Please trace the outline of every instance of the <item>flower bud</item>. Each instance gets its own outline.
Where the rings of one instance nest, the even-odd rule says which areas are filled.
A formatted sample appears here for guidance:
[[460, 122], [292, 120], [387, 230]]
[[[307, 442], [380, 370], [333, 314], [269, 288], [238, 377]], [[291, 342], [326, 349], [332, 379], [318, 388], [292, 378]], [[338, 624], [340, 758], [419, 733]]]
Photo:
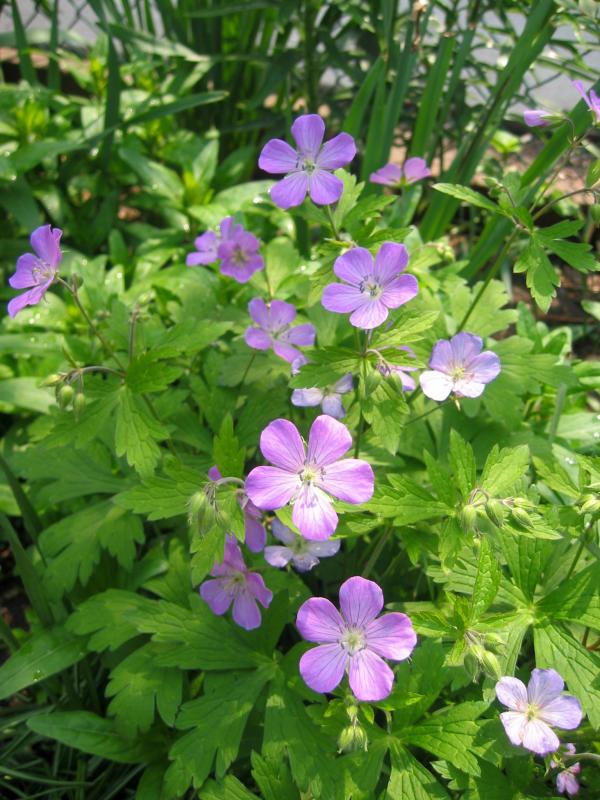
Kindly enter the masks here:
[[581, 499], [581, 504], [580, 509], [582, 514], [589, 513], [595, 513], [600, 511], [600, 495], [596, 495], [589, 493], [591, 494], [585, 494]]
[[82, 392], [78, 392], [75, 396], [73, 402], [73, 409], [76, 416], [81, 414], [85, 408], [86, 404], [86, 397]]
[[339, 752], [346, 753], [365, 751], [368, 749], [368, 738], [364, 729], [358, 725], [351, 725], [343, 729], [338, 739], [338, 748]]
[[209, 523], [213, 523], [215, 516], [215, 510], [213, 505], [206, 490], [199, 490], [192, 495], [188, 502], [188, 521], [190, 525], [195, 524], [199, 526], [204, 522]]
[[63, 378], [60, 374], [52, 374], [42, 381], [42, 386], [50, 387], [58, 385], [62, 382]]
[[481, 663], [485, 673], [491, 678], [498, 680], [502, 677], [502, 672], [499, 661], [495, 654], [488, 650], [485, 650], [481, 659]]
[[529, 514], [524, 509], [517, 506], [511, 510], [511, 514], [514, 521], [519, 525], [525, 528], [531, 529], [533, 527], [533, 523]]
[[472, 531], [476, 529], [477, 511], [473, 505], [465, 505], [460, 510], [458, 516], [461, 527], [466, 531]]
[[494, 498], [490, 498], [485, 505], [485, 512], [492, 523], [498, 527], [502, 527], [505, 519], [505, 507], [501, 500]]
[[59, 405], [62, 409], [66, 409], [73, 399], [74, 393], [73, 387], [67, 384], [61, 387], [58, 391], [57, 396], [57, 400]]

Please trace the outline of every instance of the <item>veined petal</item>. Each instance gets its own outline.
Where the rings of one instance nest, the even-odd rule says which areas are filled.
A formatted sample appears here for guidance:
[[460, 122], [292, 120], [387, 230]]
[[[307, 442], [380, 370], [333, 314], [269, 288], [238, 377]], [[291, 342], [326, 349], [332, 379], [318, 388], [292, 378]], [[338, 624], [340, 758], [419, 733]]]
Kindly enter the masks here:
[[500, 719], [507, 735], [512, 744], [517, 746], [521, 746], [523, 742], [524, 729], [527, 723], [527, 716], [525, 712], [512, 711], [500, 713]]
[[532, 671], [529, 683], [528, 682], [527, 692], [529, 703], [538, 707], [542, 708], [560, 696], [564, 688], [564, 681], [558, 672], [553, 669], [543, 669], [537, 668]]
[[366, 502], [371, 499], [374, 489], [374, 473], [369, 463], [359, 459], [349, 458], [337, 461], [326, 466], [323, 477], [320, 482], [320, 486], [330, 494], [339, 499], [349, 503], [356, 504]]
[[438, 340], [432, 349], [432, 353], [429, 362], [429, 367], [433, 370], [440, 372], [446, 373], [451, 370], [453, 361], [453, 355], [450, 341], [446, 340]]
[[473, 398], [478, 397], [482, 394], [485, 388], [485, 384], [465, 377], [465, 378], [458, 380], [454, 385], [453, 389], [457, 396], [461, 396]]
[[561, 729], [572, 730], [578, 727], [583, 717], [583, 712], [579, 700], [572, 696], [560, 696], [543, 706], [539, 712], [539, 718], [548, 724]]
[[443, 401], [448, 397], [453, 387], [453, 381], [449, 376], [441, 372], [435, 371], [423, 371], [419, 377], [420, 383], [423, 393], [428, 397], [437, 401]]
[[308, 485], [302, 487], [293, 506], [292, 519], [294, 524], [305, 538], [312, 541], [327, 539], [332, 535], [337, 527], [338, 517], [327, 495], [317, 487]]
[[200, 595], [204, 601], [208, 604], [212, 612], [216, 615], [222, 615], [226, 613], [233, 599], [232, 595], [225, 590], [225, 581], [222, 579], [206, 580], [200, 587]]
[[402, 176], [402, 168], [398, 165], [389, 163], [371, 174], [369, 180], [373, 183], [389, 186], [395, 186], [400, 183]]
[[558, 737], [547, 724], [538, 719], [527, 720], [523, 729], [522, 740], [523, 747], [539, 755], [545, 755], [555, 751], [561, 745]]
[[361, 304], [351, 315], [349, 320], [352, 325], [366, 330], [370, 330], [379, 326], [388, 318], [388, 309], [382, 300], [384, 296], [380, 299], [375, 299], [365, 298]]
[[326, 693], [333, 691], [343, 679], [347, 658], [346, 651], [338, 644], [318, 645], [304, 654], [301, 658], [299, 664], [299, 671], [306, 684], [315, 692]]
[[324, 413], [338, 420], [344, 418], [346, 414], [340, 394], [328, 394], [323, 398], [322, 405], [322, 409]]
[[495, 379], [501, 370], [501, 366], [499, 357], [491, 351], [484, 351], [475, 357], [468, 366], [469, 373], [473, 375], [475, 381], [486, 384]]
[[242, 592], [235, 597], [233, 604], [233, 619], [238, 625], [246, 630], [252, 630], [258, 628], [261, 623], [261, 614], [255, 599], [249, 592]]
[[481, 351], [483, 344], [481, 337], [464, 332], [462, 332], [452, 337], [450, 341], [453, 363], [467, 366]]
[[328, 539], [330, 540], [315, 542], [311, 542], [308, 547], [309, 552], [320, 558], [325, 557], [331, 557], [339, 552], [341, 545], [341, 539]]
[[296, 626], [303, 638], [310, 642], [325, 643], [331, 643], [338, 642], [343, 635], [344, 622], [339, 612], [328, 599], [320, 597], [313, 597], [303, 603], [298, 612], [296, 620]]
[[397, 278], [405, 269], [408, 263], [409, 258], [407, 248], [402, 244], [388, 242], [384, 242], [380, 248], [375, 259], [374, 272], [374, 276], [380, 284], [385, 284]]
[[253, 298], [248, 304], [248, 311], [253, 321], [260, 327], [264, 329], [268, 329], [270, 322], [270, 316], [268, 307], [262, 298]]
[[264, 552], [265, 561], [272, 566], [278, 568], [284, 568], [291, 561], [294, 554], [292, 550], [288, 547], [279, 545], [272, 545], [265, 547]]
[[270, 334], [261, 328], [250, 327], [245, 330], [244, 338], [247, 345], [253, 349], [264, 350], [270, 349], [273, 344], [272, 338]]
[[296, 326], [284, 332], [281, 337], [281, 340], [288, 342], [297, 346], [313, 346], [315, 341], [316, 331], [314, 327], [311, 323], [305, 323]]
[[353, 387], [353, 378], [351, 373], [348, 373], [345, 375], [334, 384], [333, 389], [335, 393], [343, 394], [352, 391]]
[[309, 189], [311, 200], [318, 205], [329, 205], [338, 201], [343, 192], [343, 181], [333, 174], [322, 169], [316, 169], [309, 178]]
[[363, 304], [364, 298], [358, 287], [353, 286], [349, 286], [345, 284], [334, 283], [325, 287], [321, 301], [324, 308], [335, 313], [349, 313], [354, 311]]
[[322, 148], [317, 158], [317, 164], [320, 168], [328, 170], [333, 170], [344, 166], [354, 159], [356, 152], [356, 145], [353, 137], [347, 133], [340, 133], [325, 143]]
[[308, 551], [304, 553], [294, 553], [291, 562], [295, 570], [301, 572], [305, 572], [309, 571], [319, 563], [319, 559]]
[[411, 157], [404, 162], [403, 169], [405, 178], [408, 183], [413, 183], [430, 176], [430, 171], [425, 160], [419, 157]]
[[416, 297], [418, 293], [418, 281], [413, 275], [407, 274], [398, 277], [390, 281], [384, 285], [381, 299], [385, 306], [392, 309], [396, 308], [408, 302]]
[[262, 466], [253, 469], [246, 479], [245, 488], [248, 497], [260, 508], [267, 510], [275, 510], [288, 504], [301, 485], [299, 476], [276, 467]]
[[368, 649], [363, 649], [350, 657], [349, 674], [349, 681], [351, 689], [358, 700], [366, 702], [376, 702], [384, 699], [390, 694], [395, 676], [389, 666], [375, 653]]
[[268, 326], [274, 330], [279, 329], [292, 323], [296, 316], [296, 309], [294, 305], [283, 301], [275, 299], [271, 301], [269, 308], [269, 321]]
[[17, 259], [15, 273], [9, 279], [9, 285], [15, 289], [20, 289], [29, 288], [37, 285], [38, 281], [34, 274], [34, 270], [39, 268], [39, 261], [37, 257], [30, 253], [26, 253]]
[[502, 678], [496, 683], [495, 690], [496, 696], [499, 701], [513, 711], [525, 712], [528, 705], [527, 689], [522, 681], [514, 677], [507, 676]]
[[245, 543], [249, 550], [254, 553], [257, 553], [262, 551], [266, 543], [266, 530], [259, 520], [247, 513], [244, 513], [245, 525]]
[[417, 639], [411, 621], [407, 615], [397, 612], [385, 614], [369, 623], [366, 629], [367, 647], [382, 657], [398, 661], [408, 658], [416, 645]]
[[300, 354], [302, 353], [293, 346], [285, 341], [276, 338], [273, 343], [273, 349], [276, 355], [282, 358], [290, 364], [294, 363]]
[[376, 618], [383, 608], [383, 593], [380, 587], [374, 582], [358, 576], [354, 576], [346, 580], [340, 588], [339, 594], [341, 611], [346, 621], [353, 626], [365, 629], [370, 622]]
[[588, 107], [592, 110], [592, 105], [584, 86], [582, 82], [578, 80], [573, 81], [573, 85], [579, 93], [585, 102]]
[[276, 466], [294, 473], [302, 469], [305, 459], [305, 447], [297, 428], [292, 422], [284, 419], [277, 419], [272, 422], [262, 431], [260, 439], [260, 448], [263, 455], [266, 459]]
[[35, 286], [22, 294], [10, 300], [7, 306], [7, 309], [9, 316], [13, 317], [27, 306], [37, 304], [41, 299], [49, 286], [44, 285], [42, 286]]
[[327, 415], [321, 415], [316, 418], [311, 427], [308, 444], [307, 463], [321, 467], [332, 465], [341, 458], [352, 447], [352, 438], [346, 426]]
[[297, 539], [297, 535], [280, 521], [278, 518], [273, 519], [271, 528], [273, 536], [287, 545], [292, 544]]
[[292, 392], [291, 399], [292, 404], [298, 407], [314, 407], [319, 405], [323, 399], [323, 393], [321, 389], [317, 388], [312, 388], [308, 389], [297, 389]]
[[334, 263], [334, 272], [337, 277], [350, 284], [358, 287], [368, 276], [373, 275], [374, 269], [374, 262], [370, 253], [366, 248], [358, 247], [354, 247], [338, 257]]
[[264, 171], [273, 174], [285, 174], [293, 172], [297, 169], [298, 161], [298, 153], [286, 142], [280, 139], [273, 139], [266, 143], [261, 152], [258, 163], [259, 168]]
[[59, 245], [62, 232], [59, 228], [52, 229], [50, 225], [45, 225], [39, 227], [33, 231], [30, 238], [31, 246], [40, 258], [50, 266], [55, 268], [61, 262], [62, 254]]
[[246, 579], [247, 589], [251, 594], [264, 608], [268, 608], [273, 598], [273, 593], [267, 587], [263, 578], [259, 573], [247, 573]]
[[283, 210], [300, 205], [304, 201], [308, 188], [308, 177], [306, 172], [298, 171], [290, 174], [271, 188], [270, 195], [273, 202]]
[[325, 124], [322, 118], [316, 114], [306, 114], [297, 118], [292, 125], [291, 132], [301, 154], [316, 159], [321, 146], [325, 130]]

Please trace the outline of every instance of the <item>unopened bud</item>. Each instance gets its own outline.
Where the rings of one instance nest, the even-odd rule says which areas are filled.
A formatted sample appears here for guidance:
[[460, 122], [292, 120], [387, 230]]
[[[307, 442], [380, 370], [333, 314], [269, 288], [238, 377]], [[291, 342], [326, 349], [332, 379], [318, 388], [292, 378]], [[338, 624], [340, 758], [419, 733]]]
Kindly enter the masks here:
[[57, 394], [57, 398], [59, 406], [63, 409], [66, 409], [73, 399], [74, 393], [73, 387], [67, 384], [62, 386], [59, 390]]
[[518, 507], [514, 507], [511, 511], [512, 518], [517, 524], [525, 528], [529, 529], [533, 527], [533, 523], [529, 514], [522, 508]]
[[364, 729], [358, 725], [351, 725], [343, 729], [338, 739], [338, 750], [342, 753], [348, 753], [368, 750], [368, 738]]
[[192, 495], [188, 502], [188, 521], [190, 525], [195, 524], [199, 525], [206, 521], [214, 521], [215, 510], [213, 505], [206, 490], [199, 490]]
[[581, 507], [580, 507], [581, 513], [597, 513], [600, 509], [600, 495], [587, 494], [582, 497]]
[[477, 512], [476, 508], [471, 505], [465, 505], [460, 509], [458, 517], [461, 527], [466, 531], [470, 531], [474, 530], [476, 526]]
[[60, 374], [51, 374], [42, 382], [42, 386], [50, 387], [58, 385], [62, 382], [63, 378]]
[[76, 416], [81, 414], [85, 408], [86, 404], [86, 397], [82, 392], [78, 392], [75, 396], [73, 403], [73, 409]]
[[505, 506], [501, 501], [495, 498], [490, 498], [485, 505], [485, 512], [492, 523], [498, 527], [502, 527], [505, 519]]
[[483, 669], [488, 676], [497, 680], [501, 677], [502, 673], [499, 662], [495, 654], [485, 649], [481, 662]]
[[468, 675], [472, 680], [476, 680], [477, 676], [479, 675], [480, 669], [480, 665], [478, 660], [471, 652], [467, 652], [464, 658], [463, 665]]

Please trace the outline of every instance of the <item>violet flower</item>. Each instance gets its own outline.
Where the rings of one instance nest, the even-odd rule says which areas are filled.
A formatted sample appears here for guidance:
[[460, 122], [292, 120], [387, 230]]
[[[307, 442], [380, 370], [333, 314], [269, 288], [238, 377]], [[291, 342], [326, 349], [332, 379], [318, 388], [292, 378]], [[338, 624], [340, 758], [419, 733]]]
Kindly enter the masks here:
[[[246, 497], [240, 497], [239, 502], [243, 512], [245, 527], [245, 544], [251, 552], [257, 553], [262, 551], [266, 543], [266, 531], [261, 522], [262, 518], [262, 512]], [[208, 471], [208, 476], [211, 481], [216, 481], [221, 480], [222, 476], [217, 466], [213, 466]]]
[[[566, 793], [570, 796], [574, 796], [578, 793], [580, 786], [575, 776], [579, 774], [581, 770], [581, 764], [577, 762], [570, 765], [558, 773], [556, 777], [556, 784], [558, 792], [562, 794]], [[564, 747], [564, 752], [573, 755], [577, 752], [573, 743], [567, 743]], [[551, 758], [550, 765], [551, 768], [556, 768], [560, 766], [562, 762], [558, 762]]]
[[263, 269], [264, 261], [259, 252], [260, 242], [254, 235], [245, 230], [241, 224], [235, 223], [234, 217], [230, 216], [222, 220], [220, 224], [220, 236], [210, 230], [194, 240], [197, 251], [189, 254], [186, 259], [186, 265], [210, 264], [221, 259], [220, 272], [231, 277], [240, 283], [246, 283], [256, 271]]
[[482, 351], [483, 343], [481, 337], [468, 333], [460, 333], [447, 340], [440, 340], [434, 345], [429, 362], [431, 369], [420, 374], [420, 383], [424, 394], [433, 400], [444, 401], [452, 391], [459, 397], [477, 397], [481, 395], [486, 385], [497, 377], [501, 370], [500, 361], [497, 355], [491, 351]]
[[37, 304], [55, 280], [62, 257], [62, 253], [59, 245], [63, 230], [45, 224], [33, 231], [30, 237], [31, 246], [35, 254], [28, 252], [18, 258], [15, 272], [9, 279], [9, 283], [12, 288], [29, 290], [9, 301], [7, 309], [9, 315], [14, 318], [17, 313], [27, 306]]
[[387, 186], [394, 187], [412, 184], [428, 177], [432, 174], [425, 160], [419, 157], [411, 157], [406, 160], [402, 166], [391, 163], [387, 164], [370, 175], [370, 182]]
[[337, 258], [334, 264], [334, 271], [337, 277], [346, 282], [328, 285], [324, 290], [321, 303], [327, 310], [339, 313], [351, 313], [350, 322], [353, 326], [365, 329], [372, 329], [383, 323], [388, 317], [389, 309], [397, 308], [415, 297], [418, 292], [418, 281], [412, 274], [401, 275], [408, 263], [408, 254], [404, 245], [386, 242], [381, 247], [374, 261], [369, 251], [361, 247], [352, 248]]
[[523, 116], [525, 124], [529, 127], [540, 127], [549, 125], [548, 119], [550, 119], [553, 115], [549, 112], [538, 109], [528, 109], [524, 111]]
[[578, 698], [562, 694], [564, 687], [564, 681], [555, 669], [533, 669], [527, 688], [519, 679], [512, 677], [503, 677], [497, 683], [495, 689], [497, 699], [511, 710], [500, 714], [500, 718], [510, 741], [540, 755], [544, 755], [556, 751], [560, 745], [560, 741], [550, 726], [570, 730], [577, 728], [583, 715]]
[[275, 538], [282, 542], [284, 546], [278, 545], [265, 546], [264, 554], [265, 560], [273, 567], [282, 568], [290, 563], [299, 572], [309, 571], [319, 563], [320, 558], [334, 556], [340, 550], [341, 540], [337, 539], [332, 539], [320, 542], [310, 541], [296, 534], [277, 519], [273, 519], [272, 532]]
[[219, 616], [225, 614], [233, 602], [233, 618], [236, 623], [247, 630], [255, 629], [261, 625], [261, 615], [257, 601], [265, 608], [269, 607], [273, 596], [271, 591], [267, 588], [261, 575], [249, 571], [245, 564], [239, 547], [233, 537], [226, 536], [224, 558], [222, 563], [215, 562], [210, 574], [216, 579], [205, 581], [200, 587], [200, 594], [213, 613]]
[[300, 658], [299, 669], [302, 677], [309, 687], [319, 693], [330, 693], [340, 684], [347, 669], [351, 689], [358, 700], [377, 702], [387, 697], [391, 692], [394, 674], [383, 658], [400, 661], [409, 657], [416, 644], [416, 636], [409, 617], [402, 613], [394, 612], [378, 617], [384, 602], [382, 590], [375, 582], [357, 576], [349, 578], [341, 585], [339, 594], [341, 615], [328, 599], [320, 597], [312, 598], [303, 603], [298, 612], [296, 625], [300, 633], [307, 641], [319, 643], [319, 646], [308, 651]]
[[341, 459], [352, 445], [352, 437], [344, 425], [328, 415], [320, 415], [312, 424], [307, 449], [295, 425], [288, 420], [278, 419], [270, 423], [263, 431], [260, 438], [260, 448], [264, 457], [276, 466], [260, 466], [253, 469], [246, 480], [246, 493], [255, 505], [265, 510], [275, 510], [289, 504], [293, 504], [292, 521], [306, 539], [319, 541], [329, 538], [336, 530], [338, 517], [330, 500], [331, 496], [352, 504], [364, 503], [371, 498], [374, 490], [374, 477], [372, 467], [366, 462], [355, 458]]
[[255, 298], [249, 302], [248, 309], [251, 317], [258, 327], [249, 327], [245, 333], [245, 340], [248, 346], [260, 350], [266, 350], [272, 348], [276, 354], [290, 363], [303, 355], [295, 346], [313, 346], [316, 333], [313, 325], [309, 323], [290, 327], [296, 316], [296, 308], [291, 304], [278, 300], [272, 300], [268, 306], [261, 298]]
[[[389, 362], [382, 357], [376, 367], [385, 378], [391, 375], [397, 376], [400, 381], [404, 391], [414, 390], [416, 386], [414, 379], [405, 373], [417, 371], [417, 367], [406, 365], [397, 365]], [[414, 352], [409, 346], [400, 346], [398, 349], [405, 351], [412, 359], [416, 357]]]
[[297, 118], [290, 129], [297, 146], [296, 150], [281, 139], [270, 140], [263, 148], [259, 158], [259, 167], [266, 172], [273, 174], [286, 174], [285, 178], [273, 187], [270, 191], [271, 198], [276, 205], [283, 209], [301, 205], [308, 191], [313, 202], [321, 206], [337, 202], [343, 191], [343, 182], [330, 172], [347, 164], [354, 158], [356, 151], [354, 139], [348, 133], [341, 133], [322, 145], [325, 129], [324, 119], [315, 114], [307, 114]]
[[600, 123], [600, 98], [592, 88], [588, 95], [581, 81], [573, 81], [573, 85], [580, 94], [595, 118], [594, 123]]
[[337, 419], [342, 419], [346, 414], [342, 400], [342, 395], [351, 391], [353, 387], [352, 379], [352, 375], [349, 373], [335, 383], [327, 387], [323, 388], [313, 387], [314, 388], [295, 389], [292, 393], [291, 400], [292, 404], [298, 407], [314, 407], [320, 404], [324, 413]]

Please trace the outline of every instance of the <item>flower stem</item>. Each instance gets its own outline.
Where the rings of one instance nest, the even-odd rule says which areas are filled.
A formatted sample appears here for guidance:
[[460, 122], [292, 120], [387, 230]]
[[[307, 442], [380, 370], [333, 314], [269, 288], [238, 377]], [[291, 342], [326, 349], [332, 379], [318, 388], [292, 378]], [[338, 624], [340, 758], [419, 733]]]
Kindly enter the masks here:
[[335, 223], [332, 210], [330, 205], [324, 205], [329, 221], [335, 239], [340, 240], [340, 232]]
[[392, 533], [392, 527], [388, 526], [381, 535], [362, 573], [362, 578], [367, 578], [380, 556], [382, 551], [390, 537]]

